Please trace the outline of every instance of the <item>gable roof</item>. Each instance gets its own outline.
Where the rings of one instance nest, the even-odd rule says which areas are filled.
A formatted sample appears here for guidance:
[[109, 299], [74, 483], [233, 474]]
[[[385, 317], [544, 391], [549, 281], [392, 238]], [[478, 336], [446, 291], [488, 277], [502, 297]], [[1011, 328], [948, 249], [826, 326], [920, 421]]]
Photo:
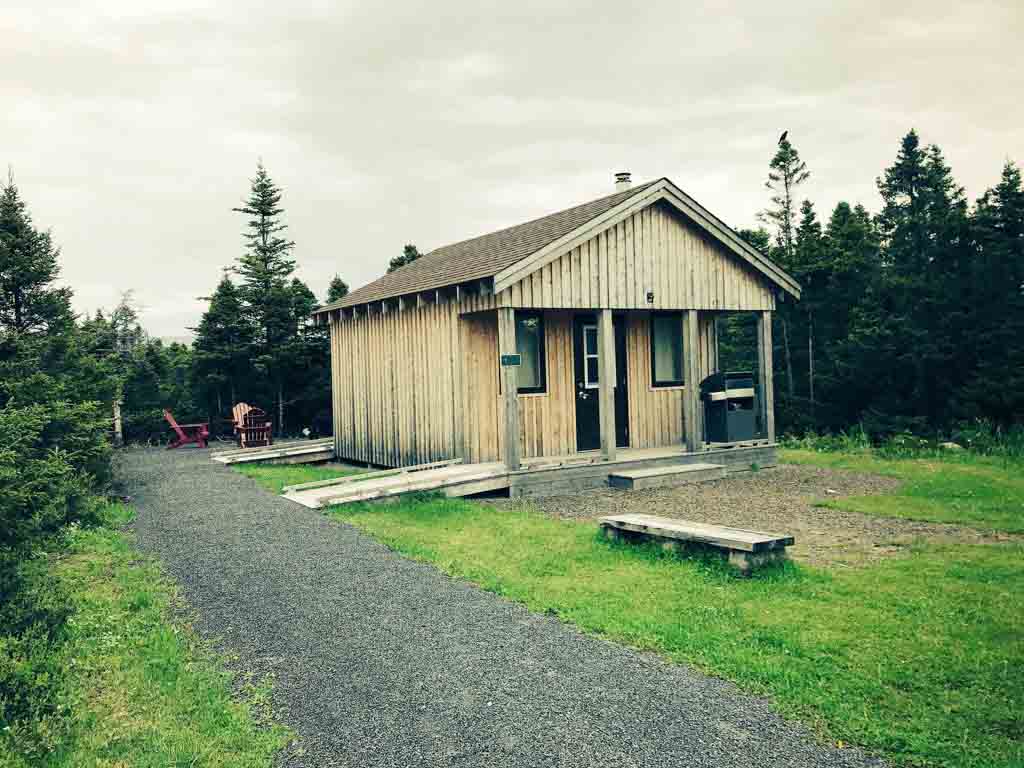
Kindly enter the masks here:
[[645, 206], [663, 198], [782, 288], [799, 298], [800, 287], [795, 281], [713, 215], [686, 195], [665, 177], [521, 224], [441, 247], [321, 308], [319, 313], [487, 278], [494, 278], [497, 292], [571, 247], [568, 243], [582, 235], [589, 237], [597, 233], [591, 231], [619, 212]]

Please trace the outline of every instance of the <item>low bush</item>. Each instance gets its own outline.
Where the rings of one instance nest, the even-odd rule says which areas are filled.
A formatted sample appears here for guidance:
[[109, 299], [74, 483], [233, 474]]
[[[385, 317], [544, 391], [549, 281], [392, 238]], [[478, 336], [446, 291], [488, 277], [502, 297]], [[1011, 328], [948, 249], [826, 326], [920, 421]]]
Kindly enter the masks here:
[[0, 752], [12, 752], [16, 749], [24, 758], [39, 758], [56, 748], [67, 737], [68, 691], [67, 670], [60, 650], [66, 638], [67, 620], [71, 612], [68, 594], [47, 572], [45, 558], [34, 558], [17, 569], [17, 589], [10, 592], [0, 606], [0, 690]]
[[905, 432], [874, 438], [862, 425], [834, 434], [818, 434], [810, 430], [800, 435], [785, 435], [780, 442], [786, 448], [824, 453], [835, 452], [876, 455], [882, 458], [937, 458], [954, 456], [958, 447], [974, 454], [1013, 459], [1024, 459], [1024, 425], [1005, 428], [983, 419], [961, 423], [946, 433], [926, 436]]

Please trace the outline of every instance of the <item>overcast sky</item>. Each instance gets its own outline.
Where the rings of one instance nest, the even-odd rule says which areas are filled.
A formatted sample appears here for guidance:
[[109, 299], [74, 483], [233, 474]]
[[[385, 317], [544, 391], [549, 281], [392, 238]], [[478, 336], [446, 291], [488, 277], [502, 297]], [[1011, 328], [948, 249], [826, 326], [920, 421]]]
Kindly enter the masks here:
[[824, 217], [839, 198], [879, 207], [874, 179], [893, 158], [902, 135], [912, 127], [940, 146], [972, 200], [995, 182], [1006, 159], [1024, 160], [1024, 2], [813, 2], [682, 3], [677, 0], [624, 3], [574, 2], [270, 3], [265, 6], [218, 1], [79, 0], [63, 3], [7, 1], [0, 16], [0, 160], [10, 164], [38, 225], [51, 228], [63, 251], [63, 274], [83, 312], [114, 305], [123, 290], [134, 289], [150, 333], [176, 337], [198, 322], [207, 295], [240, 251], [243, 219], [230, 211], [244, 196], [260, 156], [281, 187], [301, 276], [321, 298], [335, 272], [356, 288], [380, 275], [407, 241], [424, 251], [612, 192], [614, 170], [629, 169], [637, 182], [666, 175], [732, 226], [751, 226], [767, 201], [762, 182], [779, 133], [786, 128], [814, 175], [804, 189]]

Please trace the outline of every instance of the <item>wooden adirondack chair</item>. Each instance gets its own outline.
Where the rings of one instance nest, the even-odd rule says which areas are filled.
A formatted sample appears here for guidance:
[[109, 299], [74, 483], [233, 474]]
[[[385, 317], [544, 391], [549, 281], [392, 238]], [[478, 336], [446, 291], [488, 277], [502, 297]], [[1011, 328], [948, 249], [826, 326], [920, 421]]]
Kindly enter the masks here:
[[206, 448], [209, 435], [208, 423], [200, 423], [179, 425], [169, 410], [164, 409], [163, 414], [176, 436], [166, 448], [171, 449], [177, 448], [190, 443], [195, 443], [201, 448]]
[[272, 433], [272, 423], [268, 418], [266, 412], [256, 407], [250, 407], [242, 416], [242, 423], [239, 429], [239, 445], [244, 448], [249, 447], [268, 446], [273, 444]]
[[244, 417], [253, 407], [247, 403], [241, 402], [232, 407], [232, 420], [234, 436], [238, 445], [242, 447], [242, 429], [244, 425]]

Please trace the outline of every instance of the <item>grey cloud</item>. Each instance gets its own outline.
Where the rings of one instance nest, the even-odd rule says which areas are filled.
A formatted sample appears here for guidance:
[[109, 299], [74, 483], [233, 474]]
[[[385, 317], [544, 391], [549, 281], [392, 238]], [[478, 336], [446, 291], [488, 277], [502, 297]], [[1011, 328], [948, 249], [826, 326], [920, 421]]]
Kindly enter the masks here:
[[114, 303], [122, 289], [135, 288], [151, 332], [172, 336], [197, 323], [204, 296], [241, 249], [242, 218], [230, 210], [243, 196], [260, 155], [285, 191], [285, 203], [303, 279], [321, 296], [335, 271], [355, 287], [376, 277], [407, 241], [426, 249], [514, 223], [611, 191], [611, 172], [628, 167], [640, 180], [667, 174], [732, 225], [750, 226], [766, 200], [762, 184], [777, 134], [786, 127], [815, 174], [805, 190], [824, 216], [839, 198], [878, 207], [873, 179], [894, 156], [901, 135], [912, 126], [940, 145], [972, 198], [995, 181], [1003, 160], [1020, 154], [1024, 108], [1013, 95], [1024, 90], [1018, 42], [1024, 35], [1021, 5], [1010, 0], [980, 4], [921, 2], [754, 3], [463, 2], [242, 4], [222, 2], [143, 3], [101, 0], [91, 4], [11, 4], [0, 17], [1, 161], [10, 162], [40, 224], [51, 227], [64, 250], [64, 274], [83, 310]]

